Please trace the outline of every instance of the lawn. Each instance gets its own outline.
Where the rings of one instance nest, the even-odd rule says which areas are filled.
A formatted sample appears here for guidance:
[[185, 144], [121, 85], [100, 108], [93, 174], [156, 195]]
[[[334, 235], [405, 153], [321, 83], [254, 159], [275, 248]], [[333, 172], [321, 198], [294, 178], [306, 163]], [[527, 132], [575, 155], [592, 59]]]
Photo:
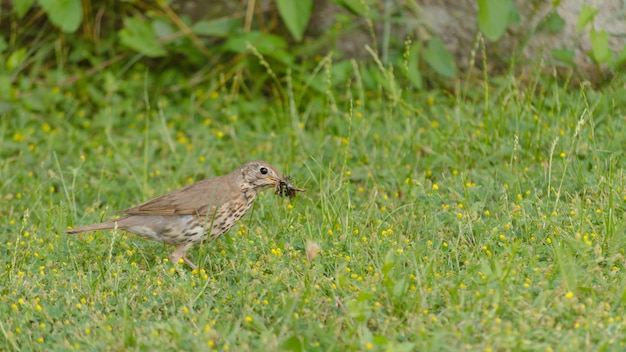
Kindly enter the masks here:
[[[575, 84], [540, 75], [522, 80], [513, 75], [460, 80], [455, 89], [416, 91], [404, 86], [385, 71], [379, 84], [362, 65], [353, 64], [338, 78], [327, 68], [316, 85], [302, 86], [281, 77], [272, 94], [238, 92], [235, 82], [174, 90], [155, 89], [183, 82], [186, 77], [151, 73], [136, 67], [120, 77], [112, 70], [63, 86], [50, 77], [42, 83], [23, 83], [12, 93], [21, 95], [0, 119], [0, 217], [0, 315], [0, 350], [51, 350], [384, 351], [527, 351], [626, 350], [625, 209], [626, 90], [619, 80], [602, 87]], [[67, 228], [112, 219], [116, 212], [201, 179], [224, 174], [253, 158], [268, 161], [307, 191], [291, 201], [265, 191], [241, 222], [220, 239], [194, 247], [189, 253], [199, 270], [166, 261], [173, 248], [118, 231], [65, 235]], [[317, 256], [308, 256], [316, 245], [321, 249]]]

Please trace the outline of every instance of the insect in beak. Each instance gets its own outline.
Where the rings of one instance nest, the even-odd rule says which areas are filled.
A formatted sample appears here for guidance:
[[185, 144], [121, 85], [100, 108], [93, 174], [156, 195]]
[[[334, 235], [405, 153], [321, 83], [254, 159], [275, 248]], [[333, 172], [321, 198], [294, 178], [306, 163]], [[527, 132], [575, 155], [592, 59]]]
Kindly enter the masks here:
[[307, 190], [299, 188], [290, 182], [290, 176], [286, 176], [277, 182], [275, 188], [275, 194], [284, 197], [288, 196], [292, 200], [297, 194], [297, 192], [303, 192]]

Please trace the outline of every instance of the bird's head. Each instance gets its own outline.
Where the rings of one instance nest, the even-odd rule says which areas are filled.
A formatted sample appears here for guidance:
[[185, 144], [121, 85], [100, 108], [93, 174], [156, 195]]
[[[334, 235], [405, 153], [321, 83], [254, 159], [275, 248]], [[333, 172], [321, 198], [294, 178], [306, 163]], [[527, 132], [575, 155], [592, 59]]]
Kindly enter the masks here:
[[304, 192], [305, 190], [297, 187], [290, 182], [290, 176], [281, 176], [275, 168], [266, 162], [262, 161], [250, 161], [239, 168], [243, 182], [242, 186], [247, 189], [251, 189], [257, 194], [267, 188], [274, 187], [276, 195], [283, 197], [287, 196], [291, 199], [295, 197], [298, 192]]
[[255, 190], [260, 191], [267, 188], [274, 187], [281, 182], [282, 178], [276, 169], [265, 161], [251, 161], [241, 166], [241, 172], [245, 186], [247, 186]]

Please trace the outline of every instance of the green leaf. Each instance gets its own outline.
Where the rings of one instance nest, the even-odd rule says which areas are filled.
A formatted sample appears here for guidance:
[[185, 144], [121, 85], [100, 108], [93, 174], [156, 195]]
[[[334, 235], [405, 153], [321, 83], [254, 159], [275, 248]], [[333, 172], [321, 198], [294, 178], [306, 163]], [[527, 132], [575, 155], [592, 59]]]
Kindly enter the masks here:
[[557, 32], [563, 29], [565, 25], [565, 21], [559, 15], [556, 11], [553, 11], [545, 18], [541, 26], [542, 29], [546, 29], [548, 32], [553, 33]]
[[82, 7], [81, 0], [39, 0], [39, 3], [51, 22], [58, 27], [64, 32], [69, 33], [75, 32], [79, 27], [82, 21]]
[[419, 51], [421, 46], [421, 42], [416, 42], [418, 43], [413, 43], [409, 51], [408, 62], [407, 77], [413, 86], [414, 86], [418, 89], [423, 89], [423, 83], [421, 74], [419, 70]]
[[156, 38], [162, 38], [167, 37], [172, 35], [176, 32], [176, 28], [170, 22], [163, 19], [155, 18], [152, 23], [152, 30]]
[[199, 21], [193, 25], [191, 29], [195, 34], [208, 36], [225, 37], [232, 34], [240, 25], [242, 22], [237, 19], [220, 19], [208, 21], [204, 20]]
[[443, 44], [441, 40], [437, 39], [433, 39], [428, 42], [427, 48], [424, 53], [424, 59], [437, 73], [447, 78], [452, 78], [456, 76], [456, 66], [452, 55]]
[[238, 53], [242, 53], [248, 50], [247, 42], [249, 43], [257, 49], [260, 53], [274, 58], [287, 65], [291, 65], [293, 62], [293, 56], [285, 51], [287, 44], [283, 39], [277, 36], [257, 31], [252, 31], [245, 33], [240, 33], [230, 36], [228, 40], [223, 44], [223, 49]]
[[15, 9], [18, 18], [21, 19], [32, 6], [34, 4], [35, 0], [13, 0], [13, 5]]
[[363, 292], [360, 292], [356, 298], [356, 301], [359, 302], [366, 302], [371, 299], [372, 299], [373, 295], [371, 293], [362, 291]]
[[302, 40], [305, 29], [306, 30], [312, 10], [313, 4], [312, 0], [275, 0], [281, 17], [287, 28], [295, 40], [299, 42]]
[[512, 18], [512, 10], [514, 10], [514, 6], [511, 0], [477, 0], [479, 8], [478, 15], [478, 21], [479, 27], [482, 32], [489, 40], [494, 41], [498, 40], [505, 32]]
[[361, 0], [333, 0], [336, 4], [359, 16], [362, 16], [366, 14], [367, 10], [366, 5], [367, 1]]
[[552, 57], [556, 59], [573, 67], [577, 65], [575, 64], [574, 60], [575, 54], [572, 50], [565, 48], [562, 48], [558, 49], [552, 49], [551, 52]]
[[581, 11], [578, 17], [577, 26], [577, 30], [580, 31], [590, 23], [594, 18], [598, 11], [598, 9], [592, 7], [586, 4], [583, 4]]
[[239, 33], [232, 36], [228, 39], [224, 45], [225, 49], [238, 53], [242, 53], [248, 50], [247, 44], [248, 42], [263, 54], [268, 53], [272, 51], [286, 49], [286, 42], [280, 37], [258, 31], [251, 31], [246, 33]]
[[9, 56], [6, 62], [6, 66], [7, 70], [12, 71], [17, 69], [20, 68], [25, 59], [26, 55], [26, 48], [22, 48], [15, 51], [10, 55]]
[[388, 344], [388, 342], [387, 338], [383, 335], [374, 335], [373, 338], [373, 340], [375, 344], [383, 346]]
[[282, 350], [296, 352], [304, 351], [304, 348], [302, 342], [296, 335], [292, 335], [292, 336], [283, 342], [280, 346], [280, 350]]
[[165, 55], [166, 51], [158, 41], [156, 36], [150, 23], [145, 22], [138, 18], [126, 18], [124, 22], [124, 28], [119, 31], [119, 35], [121, 43], [138, 52], [149, 57], [160, 57]]
[[509, 24], [519, 24], [521, 20], [521, 18], [517, 9], [514, 5], [511, 5], [509, 11]]
[[598, 63], [606, 63], [610, 61], [612, 57], [612, 53], [609, 47], [608, 39], [610, 35], [604, 30], [597, 31], [593, 29], [589, 32], [592, 49], [592, 56], [594, 60]]

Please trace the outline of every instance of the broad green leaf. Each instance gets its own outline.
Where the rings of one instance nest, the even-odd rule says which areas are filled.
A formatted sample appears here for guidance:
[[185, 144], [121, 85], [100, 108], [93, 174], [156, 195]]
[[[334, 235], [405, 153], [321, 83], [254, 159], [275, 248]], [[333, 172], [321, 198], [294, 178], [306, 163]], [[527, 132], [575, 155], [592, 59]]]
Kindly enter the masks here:
[[365, 6], [366, 6], [367, 1], [363, 0], [333, 0], [336, 4], [344, 8], [357, 15], [362, 16], [366, 14], [367, 10]]
[[368, 292], [363, 291], [361, 292], [360, 292], [356, 298], [357, 301], [360, 302], [366, 302], [371, 299], [372, 299], [373, 295], [372, 294]]
[[26, 56], [26, 48], [22, 48], [15, 51], [10, 55], [9, 56], [6, 62], [6, 66], [7, 70], [12, 71], [19, 68], [22, 64]]
[[514, 6], [511, 0], [477, 0], [479, 8], [478, 15], [478, 21], [479, 27], [482, 32], [489, 40], [494, 41], [498, 40], [505, 32], [512, 18], [512, 9]]
[[199, 21], [192, 26], [193, 33], [200, 35], [212, 36], [221, 37], [226, 37], [234, 32], [240, 25], [241, 21], [234, 19], [219, 19], [209, 21], [203, 20]]
[[162, 38], [167, 37], [173, 35], [178, 30], [172, 24], [172, 23], [163, 19], [156, 18], [152, 22], [152, 30], [156, 38]]
[[407, 77], [413, 86], [418, 89], [423, 89], [423, 83], [421, 74], [419, 70], [419, 51], [421, 46], [421, 42], [417, 42], [412, 44], [409, 52], [408, 62]]
[[17, 17], [21, 19], [32, 6], [34, 4], [35, 0], [13, 0], [13, 5], [15, 9], [17, 16]]
[[567, 64], [571, 66], [576, 66], [574, 62], [575, 53], [571, 50], [566, 48], [562, 48], [558, 49], [552, 49], [551, 51], [551, 55], [558, 60]]
[[590, 23], [594, 18], [598, 11], [598, 9], [592, 7], [586, 4], [583, 4], [581, 11], [578, 17], [577, 26], [577, 30], [580, 31]]
[[296, 335], [292, 335], [292, 336], [283, 342], [280, 346], [280, 350], [296, 352], [304, 351], [304, 348], [301, 340]]
[[293, 62], [293, 56], [285, 51], [287, 44], [284, 39], [280, 38], [280, 37], [258, 31], [253, 31], [246, 33], [240, 33], [230, 36], [222, 48], [226, 50], [238, 53], [242, 53], [248, 50], [248, 43], [258, 50], [263, 55], [272, 57], [287, 65], [291, 65]]
[[238, 53], [244, 52], [248, 50], [247, 41], [263, 54], [273, 51], [286, 48], [286, 42], [280, 37], [258, 31], [252, 31], [245, 33], [238, 33], [231, 36], [229, 38], [224, 45], [224, 49]]
[[312, 0], [275, 0], [281, 17], [287, 28], [293, 37], [298, 42], [302, 40], [304, 33], [309, 22], [309, 20], [312, 10], [313, 4]]
[[610, 49], [608, 44], [609, 34], [604, 30], [597, 31], [593, 29], [590, 32], [590, 39], [592, 47], [592, 51], [593, 59], [598, 63], [606, 63], [610, 61], [612, 57], [612, 53]]
[[424, 53], [424, 59], [436, 72], [447, 78], [452, 78], [456, 76], [456, 66], [452, 55], [443, 44], [441, 40], [437, 39], [433, 39], [428, 42], [427, 48]]
[[553, 11], [545, 18], [542, 24], [542, 28], [545, 28], [548, 32], [553, 33], [557, 32], [563, 29], [565, 25], [565, 21], [559, 15], [556, 11]]
[[521, 20], [521, 18], [517, 9], [514, 5], [511, 5], [509, 11], [509, 24], [519, 24]]
[[379, 345], [383, 346], [388, 344], [388, 339], [383, 335], [374, 335], [373, 338], [374, 344], [375, 342], [378, 346]]
[[124, 22], [124, 28], [119, 31], [119, 35], [121, 43], [138, 52], [149, 57], [160, 57], [165, 55], [166, 51], [158, 41], [151, 24], [138, 18], [126, 18]]
[[39, 3], [51, 22], [58, 27], [64, 32], [71, 33], [75, 32], [79, 27], [82, 21], [82, 7], [81, 0], [39, 0]]

